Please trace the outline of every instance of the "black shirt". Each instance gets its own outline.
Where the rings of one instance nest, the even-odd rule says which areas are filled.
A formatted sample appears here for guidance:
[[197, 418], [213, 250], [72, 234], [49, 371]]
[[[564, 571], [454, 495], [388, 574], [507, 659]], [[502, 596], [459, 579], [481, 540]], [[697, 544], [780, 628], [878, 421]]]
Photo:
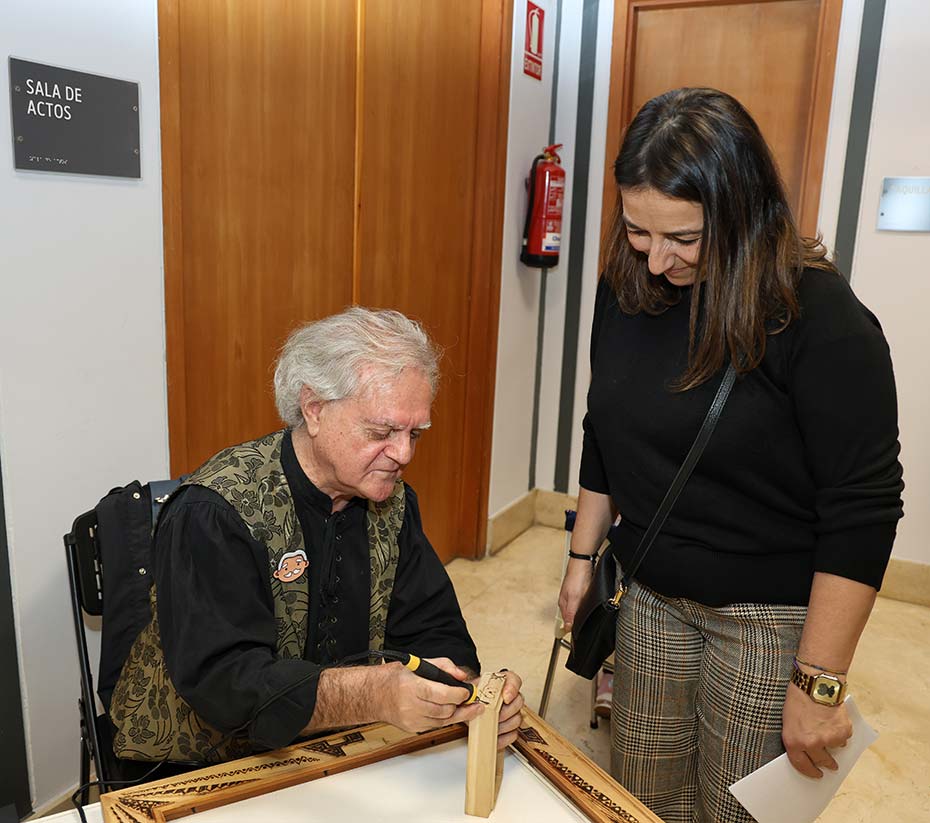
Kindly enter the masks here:
[[[824, 271], [806, 270], [799, 285], [800, 317], [781, 333], [769, 336], [762, 364], [736, 383], [708, 446], [636, 576], [639, 581], [665, 595], [690, 598], [711, 606], [740, 602], [807, 604], [814, 571], [826, 572], [880, 587], [902, 508], [895, 384], [888, 348], [877, 319], [857, 300], [843, 277]], [[622, 518], [614, 539], [622, 562], [629, 560], [692, 443], [722, 378], [722, 373], [686, 393], [669, 388], [687, 366], [690, 289], [683, 289], [680, 302], [658, 316], [623, 314], [608, 283], [602, 279], [597, 294], [591, 345], [592, 369], [579, 485], [611, 496]]]
[[[310, 594], [307, 644], [303, 660], [283, 660], [276, 655], [276, 628], [267, 549], [254, 539], [234, 509], [218, 494], [200, 485], [183, 488], [167, 507], [160, 519], [155, 542], [155, 568], [159, 625], [168, 673], [179, 693], [199, 715], [225, 733], [248, 723], [248, 735], [255, 746], [275, 748], [291, 743], [310, 720], [316, 703], [317, 675], [327, 665], [367, 649], [370, 581], [366, 499], [355, 498], [341, 512], [331, 513], [332, 500], [311, 483], [300, 467], [288, 432], [282, 443], [281, 463], [294, 500], [307, 551]], [[424, 534], [415, 493], [407, 486], [404, 522], [398, 537], [399, 559], [386, 625], [385, 648], [412, 652], [422, 657], [444, 656], [478, 673], [479, 663], [448, 576]], [[273, 698], [292, 684], [293, 689]]]

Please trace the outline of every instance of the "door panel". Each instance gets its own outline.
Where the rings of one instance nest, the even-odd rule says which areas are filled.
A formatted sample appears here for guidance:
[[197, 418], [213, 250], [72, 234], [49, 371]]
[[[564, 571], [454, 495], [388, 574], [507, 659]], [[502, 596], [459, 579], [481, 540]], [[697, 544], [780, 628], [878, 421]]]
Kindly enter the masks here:
[[[616, 7], [607, 154], [610, 171], [626, 126], [645, 101], [665, 91], [684, 86], [711, 86], [733, 95], [747, 108], [759, 125], [776, 158], [803, 234], [815, 233], [841, 5], [841, 0], [672, 0], [617, 0]], [[612, 173], [605, 183], [605, 208], [609, 214], [616, 196]]]
[[223, 446], [268, 432], [279, 426], [270, 390], [272, 362], [287, 332], [298, 324], [338, 310], [351, 302], [354, 148], [344, 136], [354, 134], [355, 18], [353, 5], [339, 1], [294, 4], [278, 2], [232, 3], [205, 0], [180, 4], [180, 84], [183, 268], [187, 442], [184, 463], [190, 469]]
[[503, 206], [512, 4], [499, 0], [460, 4], [452, 27], [447, 7], [432, 0], [315, 0], [311, 3], [159, 0], [169, 406], [172, 474], [188, 471], [221, 448], [279, 427], [272, 394], [272, 363], [287, 333], [301, 323], [336, 312], [351, 303], [401, 310], [420, 320], [445, 350], [443, 380], [433, 412], [433, 429], [424, 437], [408, 477], [420, 494], [427, 530], [441, 558], [482, 555], [485, 545]]
[[457, 26], [448, 27], [448, 7], [429, 1], [413, 3], [381, 2], [367, 4], [364, 49], [364, 122], [361, 157], [359, 229], [359, 301], [366, 305], [395, 308], [420, 320], [444, 351], [441, 386], [432, 410], [432, 427], [419, 442], [417, 456], [404, 477], [419, 491], [427, 534], [441, 548], [455, 545], [462, 474], [449, 468], [461, 465], [465, 422], [471, 253], [476, 171], [477, 83], [480, 56], [481, 8], [476, 2], [457, 7]]

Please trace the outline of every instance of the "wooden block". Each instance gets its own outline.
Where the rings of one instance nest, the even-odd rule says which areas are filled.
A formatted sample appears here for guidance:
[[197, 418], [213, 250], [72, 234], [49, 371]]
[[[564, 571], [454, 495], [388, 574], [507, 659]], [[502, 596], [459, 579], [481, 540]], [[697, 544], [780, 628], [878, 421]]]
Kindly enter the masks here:
[[494, 808], [502, 774], [503, 762], [503, 752], [497, 751], [497, 730], [503, 698], [503, 689], [506, 678], [505, 672], [483, 674], [479, 683], [477, 699], [485, 705], [484, 712], [469, 723], [465, 802], [465, 814], [487, 818]]

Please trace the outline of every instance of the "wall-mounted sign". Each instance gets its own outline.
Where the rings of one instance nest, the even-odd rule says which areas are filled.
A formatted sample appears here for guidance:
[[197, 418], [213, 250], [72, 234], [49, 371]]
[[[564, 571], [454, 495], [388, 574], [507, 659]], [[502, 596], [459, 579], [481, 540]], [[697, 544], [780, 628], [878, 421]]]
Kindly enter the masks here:
[[886, 177], [883, 181], [877, 226], [877, 230], [898, 231], [930, 232], [930, 177]]
[[525, 44], [523, 65], [524, 73], [538, 80], [542, 79], [543, 28], [545, 11], [533, 3], [528, 1], [526, 11]]
[[10, 90], [12, 106], [12, 134], [16, 169], [140, 178], [139, 84], [18, 59], [10, 57]]

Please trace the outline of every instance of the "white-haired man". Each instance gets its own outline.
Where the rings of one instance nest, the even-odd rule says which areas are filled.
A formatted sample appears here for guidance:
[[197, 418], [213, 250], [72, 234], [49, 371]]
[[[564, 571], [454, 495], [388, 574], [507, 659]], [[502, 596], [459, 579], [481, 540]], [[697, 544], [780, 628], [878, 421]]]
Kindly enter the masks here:
[[[422, 432], [430, 426], [430, 411], [438, 380], [437, 352], [420, 326], [397, 312], [353, 308], [303, 327], [288, 338], [275, 371], [276, 404], [287, 429], [222, 451], [192, 474], [165, 505], [156, 530], [152, 620], [135, 642], [113, 694], [114, 750], [119, 757], [147, 760], [212, 761], [229, 759], [263, 748], [276, 748], [319, 730], [381, 720], [415, 732], [476, 716], [480, 705], [462, 706], [467, 690], [417, 677], [398, 663], [376, 666], [359, 665], [370, 651], [397, 650], [428, 658], [459, 680], [474, 676], [479, 663], [448, 577], [423, 532], [415, 493], [400, 480]], [[499, 730], [499, 745], [510, 743], [519, 724], [520, 678], [509, 674]]]

